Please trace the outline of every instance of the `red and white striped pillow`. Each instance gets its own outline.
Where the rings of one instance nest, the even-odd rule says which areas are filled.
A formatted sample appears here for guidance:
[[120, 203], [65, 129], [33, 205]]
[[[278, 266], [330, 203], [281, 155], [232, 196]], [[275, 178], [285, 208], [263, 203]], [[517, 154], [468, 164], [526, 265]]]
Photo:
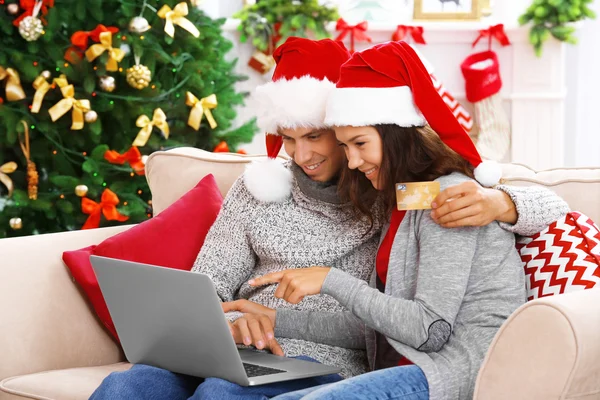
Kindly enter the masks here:
[[586, 216], [578, 212], [572, 212], [552, 224], [547, 228], [534, 236], [518, 238], [517, 247], [524, 265], [527, 282], [527, 292], [528, 300], [532, 300], [537, 298], [592, 288], [596, 286], [600, 289], [600, 230], [596, 224]]

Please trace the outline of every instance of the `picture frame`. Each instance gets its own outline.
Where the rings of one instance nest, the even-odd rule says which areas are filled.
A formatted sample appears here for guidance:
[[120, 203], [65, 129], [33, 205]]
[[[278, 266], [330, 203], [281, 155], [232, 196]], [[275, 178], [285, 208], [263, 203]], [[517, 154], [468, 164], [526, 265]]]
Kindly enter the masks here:
[[414, 0], [414, 20], [429, 21], [467, 21], [465, 20], [475, 21], [481, 19], [481, 7], [480, 0]]

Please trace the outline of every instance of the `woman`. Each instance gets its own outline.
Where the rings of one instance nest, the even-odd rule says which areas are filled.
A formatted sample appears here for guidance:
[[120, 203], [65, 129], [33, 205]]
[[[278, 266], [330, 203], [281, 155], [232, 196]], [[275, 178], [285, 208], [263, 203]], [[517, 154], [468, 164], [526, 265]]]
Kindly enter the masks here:
[[437, 181], [442, 189], [475, 178], [485, 185], [493, 185], [500, 176], [493, 165], [483, 163], [472, 143], [434, 89], [424, 67], [412, 48], [403, 42], [381, 44], [356, 54], [342, 66], [340, 79], [328, 102], [326, 122], [335, 127], [336, 135], [347, 154], [349, 171], [344, 172], [339, 189], [367, 219], [377, 218], [368, 211], [378, 195], [382, 196], [390, 223], [377, 254], [376, 267], [370, 286], [338, 269], [319, 267], [273, 273], [253, 280], [252, 285], [280, 283], [274, 295], [297, 304], [304, 296], [322, 293], [332, 296], [352, 313], [332, 314], [330, 318], [306, 319], [305, 328], [291, 333], [309, 340], [313, 336], [339, 344], [364, 334], [372, 372], [340, 382], [283, 395], [276, 398], [339, 399], [365, 398], [406, 399], [467, 399], [472, 397], [477, 374], [492, 338], [509, 315], [525, 301], [524, 277], [512, 234], [503, 230], [494, 222], [486, 226], [454, 229], [446, 229], [435, 223], [428, 210], [398, 211], [396, 207], [396, 183]]

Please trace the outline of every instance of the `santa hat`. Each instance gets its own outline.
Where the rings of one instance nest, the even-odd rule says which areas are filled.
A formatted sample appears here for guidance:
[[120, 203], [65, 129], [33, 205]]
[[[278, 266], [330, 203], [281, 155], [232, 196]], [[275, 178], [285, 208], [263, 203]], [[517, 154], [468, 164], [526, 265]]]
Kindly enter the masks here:
[[473, 165], [476, 180], [485, 186], [492, 186], [498, 183], [502, 175], [501, 167], [493, 161], [483, 162], [473, 143], [435, 89], [425, 67], [413, 49], [406, 42], [387, 42], [354, 54], [341, 68], [339, 81], [328, 99], [325, 122], [328, 126], [364, 126], [380, 124], [394, 124], [405, 127], [430, 125], [445, 144]]
[[270, 160], [251, 164], [246, 170], [244, 177], [246, 186], [252, 195], [259, 200], [266, 202], [284, 201], [291, 191], [291, 173], [276, 158], [282, 146], [282, 136], [276, 135], [279, 128], [321, 128], [326, 127], [324, 122], [326, 105], [329, 93], [334, 89], [339, 77], [340, 66], [349, 59], [350, 54], [342, 42], [326, 39], [317, 41], [295, 37], [291, 37], [276, 49], [273, 55], [277, 64], [273, 76], [272, 81], [256, 88], [253, 97], [257, 112], [257, 123], [260, 129], [266, 133], [267, 154]]

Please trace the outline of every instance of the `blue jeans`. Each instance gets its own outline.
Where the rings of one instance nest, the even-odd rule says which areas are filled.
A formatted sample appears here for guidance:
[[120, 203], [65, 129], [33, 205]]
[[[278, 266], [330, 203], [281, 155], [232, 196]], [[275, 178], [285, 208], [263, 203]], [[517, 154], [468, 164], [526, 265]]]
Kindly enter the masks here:
[[[136, 364], [130, 370], [121, 372], [113, 372], [107, 377], [91, 396], [90, 400], [108, 399], [113, 400], [134, 400], [139, 399], [164, 400], [199, 400], [204, 399], [243, 400], [263, 400], [292, 391], [296, 391], [315, 386], [337, 382], [343, 379], [337, 374], [250, 387], [243, 387], [225, 380], [216, 378], [210, 378], [204, 379], [175, 373], [159, 368], [141, 364]], [[295, 358], [316, 362], [312, 358], [300, 356]]]
[[344, 400], [360, 399], [379, 400], [429, 400], [428, 383], [422, 370], [417, 365], [409, 365], [379, 370], [368, 373], [339, 382], [331, 384], [326, 384], [280, 395], [273, 400], [294, 400], [298, 399], [311, 400], [317, 399], [322, 400], [331, 400], [335, 399]]

